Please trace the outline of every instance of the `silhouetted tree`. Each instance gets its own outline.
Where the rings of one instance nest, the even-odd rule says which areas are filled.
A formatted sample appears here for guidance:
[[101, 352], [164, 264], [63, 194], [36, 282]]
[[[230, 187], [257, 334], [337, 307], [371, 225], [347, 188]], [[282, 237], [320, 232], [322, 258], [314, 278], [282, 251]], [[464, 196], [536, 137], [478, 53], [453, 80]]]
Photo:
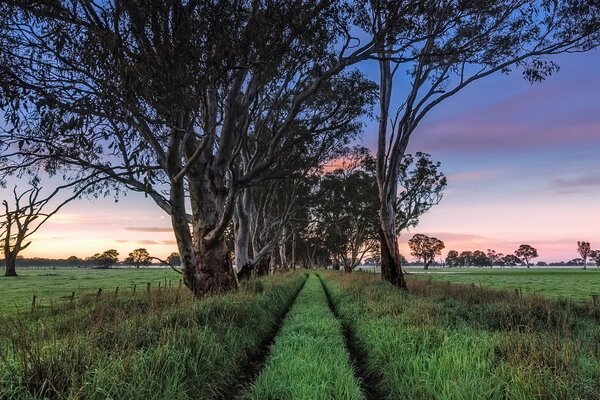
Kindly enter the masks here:
[[411, 255], [423, 260], [425, 270], [427, 270], [429, 266], [434, 260], [436, 255], [440, 255], [443, 248], [445, 247], [443, 241], [439, 240], [439, 239], [422, 234], [416, 234], [410, 239], [408, 243], [411, 250]]
[[134, 265], [139, 269], [140, 265], [147, 266], [151, 264], [151, 258], [149, 252], [144, 248], [134, 249], [125, 259], [124, 262], [125, 264]]
[[238, 285], [225, 235], [232, 221], [236, 200], [241, 191], [266, 180], [290, 176], [289, 165], [307, 149], [314, 152], [339, 145], [332, 137], [356, 136], [362, 127], [358, 117], [367, 113], [374, 98], [374, 85], [349, 67], [372, 56], [375, 42], [353, 47], [354, 35], [349, 32], [349, 10], [336, 2], [231, 2], [179, 1], [117, 1], [93, 2], [74, 0], [39, 2], [17, 0], [4, 7], [0, 35], [0, 53], [3, 94], [0, 104], [11, 127], [0, 138], [13, 170], [47, 165], [49, 173], [59, 173], [68, 179], [90, 171], [122, 188], [143, 192], [170, 216], [182, 264], [184, 282], [196, 296], [235, 289]]
[[[31, 244], [30, 237], [34, 234], [54, 215], [65, 205], [81, 195], [87, 188], [89, 183], [84, 184], [79, 180], [57, 187], [47, 194], [43, 194], [40, 180], [35, 175], [29, 183], [29, 189], [19, 193], [16, 185], [12, 192], [13, 198], [10, 204], [8, 199], [2, 200], [3, 212], [0, 216], [0, 241], [4, 253], [5, 265], [5, 276], [17, 276], [16, 269], [16, 262], [20, 252], [26, 249]], [[74, 189], [74, 192], [70, 193], [65, 197], [58, 196], [59, 192], [63, 196], [63, 191]]]
[[472, 264], [479, 267], [483, 267], [490, 264], [490, 261], [486, 254], [483, 251], [477, 250], [473, 252], [472, 257]]
[[95, 264], [99, 268], [105, 269], [110, 267], [118, 262], [118, 257], [119, 253], [114, 249], [110, 249], [101, 253], [97, 253], [87, 259], [91, 263]]
[[[371, 0], [361, 2], [359, 24], [379, 43], [380, 99], [377, 162], [377, 175], [381, 201], [380, 214], [382, 261], [382, 277], [403, 288], [406, 286], [398, 256], [394, 206], [397, 191], [398, 169], [412, 135], [430, 111], [468, 86], [495, 73], [507, 73], [516, 68], [522, 69], [525, 78], [532, 82], [540, 81], [557, 70], [558, 66], [546, 56], [560, 53], [586, 51], [598, 45], [600, 26], [600, 3], [575, 0], [546, 1], [542, 2], [502, 0], [432, 2], [423, 0], [400, 2], [393, 0]], [[399, 97], [392, 96], [398, 89], [403, 90]], [[395, 84], [394, 77], [402, 80], [402, 84]], [[393, 103], [398, 109], [391, 109]]]
[[577, 243], [578, 247], [577, 250], [581, 257], [583, 261], [583, 269], [586, 269], [587, 265], [587, 259], [590, 255], [591, 248], [590, 243], [591, 242], [582, 241], [578, 241]]
[[450, 250], [447, 254], [445, 261], [448, 267], [456, 267], [460, 265], [459, 254], [456, 250]]
[[531, 267], [530, 266], [530, 260], [538, 257], [538, 254], [537, 249], [529, 245], [525, 244], [521, 244], [517, 250], [515, 252], [515, 256], [518, 257], [523, 260], [526, 264], [527, 268]]
[[592, 258], [596, 264], [597, 268], [600, 268], [600, 250], [594, 250], [590, 252], [590, 258]]
[[180, 266], [181, 264], [181, 260], [178, 253], [174, 252], [167, 257], [167, 262], [173, 266]]
[[490, 267], [494, 267], [492, 266], [497, 263], [501, 260], [504, 255], [492, 249], [487, 249], [486, 254], [487, 257], [489, 262]]
[[473, 252], [471, 251], [462, 251], [459, 256], [459, 259], [460, 265], [464, 267], [473, 265]]
[[516, 255], [508, 254], [503, 257], [501, 261], [504, 265], [509, 266], [514, 266], [522, 264], [522, 260], [518, 257]]

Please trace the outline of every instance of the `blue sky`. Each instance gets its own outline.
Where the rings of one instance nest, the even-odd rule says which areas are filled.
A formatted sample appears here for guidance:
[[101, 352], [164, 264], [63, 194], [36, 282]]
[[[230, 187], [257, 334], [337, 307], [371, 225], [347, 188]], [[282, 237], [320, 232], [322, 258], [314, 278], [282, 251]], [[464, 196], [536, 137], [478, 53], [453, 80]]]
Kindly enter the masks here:
[[[421, 219], [421, 225], [401, 237], [403, 252], [408, 255], [405, 243], [414, 233], [424, 233], [437, 236], [446, 242], [446, 249], [469, 250], [492, 248], [507, 253], [514, 251], [522, 242], [532, 244], [540, 250], [540, 260], [552, 261], [576, 258], [576, 240], [590, 240], [593, 249], [600, 247], [600, 51], [562, 56], [556, 58], [562, 69], [543, 83], [531, 85], [516, 72], [509, 76], [497, 75], [477, 83], [445, 102], [428, 116], [414, 134], [408, 150], [428, 152], [434, 159], [442, 162], [442, 169], [449, 178], [449, 184], [442, 202]], [[116, 203], [111, 199], [94, 200], [92, 208], [87, 200], [80, 200], [69, 205], [39, 232], [25, 256], [40, 256], [65, 257], [73, 254], [84, 257], [109, 248], [118, 248], [122, 257], [135, 248], [146, 247], [153, 254], [163, 257], [175, 250], [173, 235], [169, 231], [169, 218], [150, 200], [139, 194], [132, 194]], [[376, 122], [367, 123], [363, 144], [374, 149], [376, 140]]]

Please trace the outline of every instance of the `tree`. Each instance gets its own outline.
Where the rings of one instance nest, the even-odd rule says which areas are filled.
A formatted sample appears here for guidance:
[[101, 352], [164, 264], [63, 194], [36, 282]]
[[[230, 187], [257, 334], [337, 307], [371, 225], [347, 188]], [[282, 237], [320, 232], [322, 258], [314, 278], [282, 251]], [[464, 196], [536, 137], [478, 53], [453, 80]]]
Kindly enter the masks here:
[[530, 266], [530, 260], [538, 257], [538, 254], [537, 249], [529, 245], [525, 244], [521, 244], [517, 250], [515, 252], [515, 256], [525, 261], [527, 268], [531, 267]]
[[[4, 253], [5, 267], [5, 276], [17, 276], [16, 269], [16, 262], [20, 252], [26, 249], [32, 243], [28, 239], [35, 233], [54, 215], [66, 204], [78, 197], [87, 189], [87, 184], [81, 185], [82, 180], [76, 180], [71, 183], [59, 186], [47, 194], [43, 194], [41, 182], [37, 176], [33, 176], [29, 182], [30, 188], [20, 193], [15, 185], [12, 192], [13, 200], [10, 205], [7, 199], [2, 201], [4, 214], [0, 214], [0, 241]], [[74, 189], [74, 193], [53, 202], [66, 189]]]
[[174, 252], [168, 256], [166, 261], [173, 266], [180, 266], [181, 264], [181, 260], [178, 253]]
[[459, 254], [456, 250], [450, 250], [447, 255], [445, 261], [448, 267], [456, 267], [460, 265]]
[[411, 255], [423, 260], [425, 270], [427, 270], [429, 266], [436, 256], [441, 254], [441, 250], [445, 247], [443, 242], [439, 239], [422, 234], [416, 234], [410, 239], [408, 243], [411, 250]]
[[144, 248], [134, 249], [128, 256], [124, 261], [124, 264], [135, 265], [138, 269], [140, 265], [147, 266], [151, 264], [151, 258], [149, 252]]
[[590, 258], [592, 258], [596, 264], [597, 268], [600, 268], [600, 250], [595, 250], [590, 252]]
[[509, 266], [514, 266], [522, 264], [522, 260], [518, 257], [516, 255], [508, 254], [506, 255], [505, 255], [501, 261], [504, 265]]
[[[398, 258], [394, 205], [397, 194], [398, 168], [412, 135], [429, 112], [465, 88], [495, 73], [508, 73], [515, 68], [521, 68], [526, 79], [532, 82], [541, 81], [559, 68], [547, 57], [559, 53], [585, 51], [598, 45], [600, 26], [600, 4], [574, 0], [562, 0], [551, 2], [539, 2], [504, 0], [463, 2], [449, 1], [440, 2], [422, 1], [403, 2], [401, 7], [393, 0], [371, 0], [358, 7], [362, 16], [358, 20], [361, 27], [379, 43], [378, 61], [380, 73], [380, 97], [377, 160], [377, 175], [380, 198], [380, 229], [382, 256], [382, 277], [403, 288], [407, 288]], [[398, 88], [406, 89], [397, 99], [392, 93]], [[402, 80], [402, 84], [395, 84], [394, 79]], [[396, 110], [392, 110], [392, 104], [399, 104]]]
[[[217, 2], [86, 2], [62, 0], [32, 4], [29, 0], [17, 0], [4, 7], [8, 16], [0, 34], [3, 83], [10, 98], [0, 100], [10, 127], [0, 138], [12, 170], [43, 167], [68, 179], [89, 172], [108, 181], [99, 191], [130, 189], [144, 193], [170, 216], [182, 264], [184, 282], [196, 296], [236, 289], [238, 285], [225, 233], [231, 225], [237, 198], [242, 190], [267, 180], [289, 176], [292, 162], [309, 147], [313, 153], [337, 145], [333, 137], [357, 135], [361, 127], [358, 117], [366, 113], [374, 96], [374, 85], [349, 66], [371, 57], [374, 42], [358, 47], [352, 46], [353, 37], [348, 30], [348, 9], [335, 2]], [[341, 50], [335, 43], [348, 43]]]
[[473, 252], [472, 257], [472, 264], [479, 267], [483, 267], [490, 264], [490, 260], [487, 255], [483, 251], [477, 250]]
[[587, 263], [587, 259], [590, 255], [591, 248], [590, 243], [590, 242], [583, 241], [579, 241], [577, 242], [578, 248], [577, 250], [580, 255], [583, 261], [583, 269], [586, 269]]
[[492, 249], [487, 249], [486, 255], [488, 259], [490, 267], [494, 267], [492, 266], [497, 263], [501, 260], [504, 255]]
[[461, 266], [464, 267], [473, 265], [473, 252], [471, 251], [462, 251], [459, 256], [459, 261]]
[[118, 262], [118, 257], [119, 253], [114, 249], [109, 249], [102, 253], [98, 253], [88, 258], [88, 261], [94, 264], [99, 268], [106, 269]]

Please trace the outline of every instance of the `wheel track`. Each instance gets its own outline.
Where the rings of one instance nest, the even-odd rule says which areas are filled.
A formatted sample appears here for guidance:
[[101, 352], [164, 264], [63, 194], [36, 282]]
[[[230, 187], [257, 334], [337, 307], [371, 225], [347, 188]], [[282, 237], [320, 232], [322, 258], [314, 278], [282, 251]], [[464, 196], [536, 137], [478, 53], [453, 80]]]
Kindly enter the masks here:
[[357, 343], [357, 338], [351, 326], [345, 322], [339, 315], [329, 291], [321, 275], [317, 274], [327, 298], [328, 304], [335, 318], [339, 321], [342, 328], [343, 337], [346, 350], [349, 355], [353, 369], [360, 383], [363, 392], [367, 400], [379, 400], [384, 398], [378, 388], [379, 377], [369, 371], [366, 361], [367, 354], [364, 351]]

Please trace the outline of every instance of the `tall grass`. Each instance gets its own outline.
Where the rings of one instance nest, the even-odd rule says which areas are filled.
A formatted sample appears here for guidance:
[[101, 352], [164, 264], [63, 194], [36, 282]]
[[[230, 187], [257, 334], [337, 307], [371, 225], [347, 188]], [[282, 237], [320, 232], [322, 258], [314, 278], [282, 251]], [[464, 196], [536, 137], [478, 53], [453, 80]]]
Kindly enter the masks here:
[[0, 321], [2, 329], [0, 341], [0, 398], [5, 399], [207, 399], [224, 398], [238, 383], [237, 378], [241, 371], [277, 327], [303, 284], [305, 277], [297, 274], [286, 274], [251, 283], [238, 293], [212, 297], [197, 302], [178, 291], [156, 293], [146, 296], [122, 298], [38, 318], [11, 318]]
[[345, 347], [340, 323], [334, 316], [328, 304], [327, 298], [319, 279], [315, 276], [311, 275], [285, 320], [273, 346], [267, 364], [253, 385], [243, 398], [260, 400], [299, 399], [335, 399], [340, 400], [363, 399], [358, 382], [353, 373]]
[[421, 281], [411, 282], [410, 293], [405, 293], [368, 274], [354, 274], [350, 276], [327, 274], [326, 286], [339, 315], [363, 355], [366, 367], [378, 385], [378, 390], [384, 399], [596, 399], [600, 397], [600, 313], [591, 307], [564, 302], [556, 302], [537, 297], [522, 299], [510, 293], [473, 288], [469, 286]]

